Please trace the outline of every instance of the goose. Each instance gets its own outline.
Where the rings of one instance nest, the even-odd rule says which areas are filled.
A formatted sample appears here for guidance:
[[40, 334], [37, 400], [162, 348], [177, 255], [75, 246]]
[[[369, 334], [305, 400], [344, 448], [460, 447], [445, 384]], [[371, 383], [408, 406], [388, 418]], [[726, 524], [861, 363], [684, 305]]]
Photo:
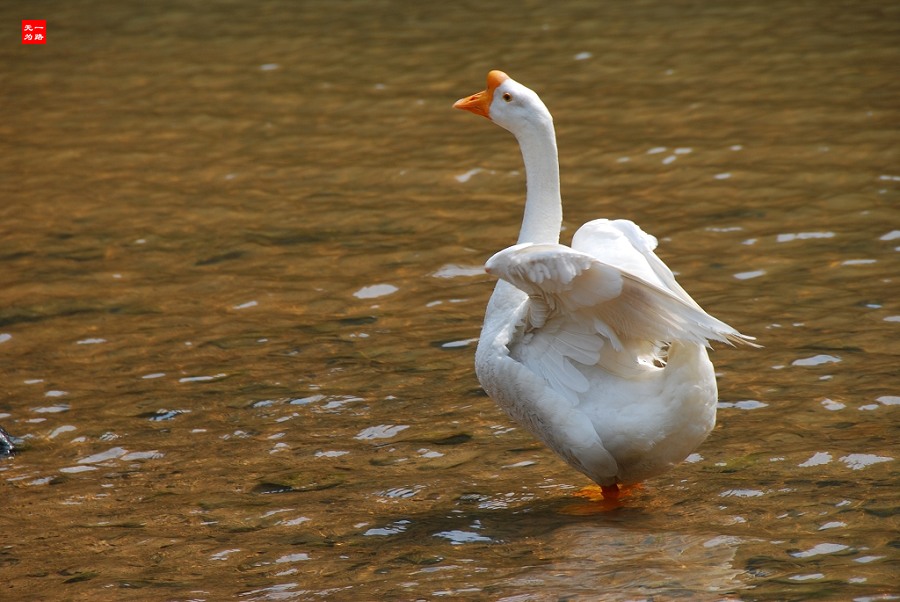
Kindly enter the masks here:
[[485, 264], [486, 273], [499, 278], [487, 307], [475, 355], [475, 373], [485, 392], [515, 421], [572, 466], [600, 486], [602, 498], [615, 499], [621, 490], [667, 471], [690, 455], [707, 437], [715, 425], [718, 392], [714, 369], [707, 352], [711, 341], [752, 344], [752, 339], [705, 312], [677, 282], [672, 272], [654, 252], [658, 241], [630, 220], [595, 219], [576, 230], [570, 247], [559, 243], [562, 215], [557, 148], [553, 118], [537, 94], [497, 69], [488, 74], [486, 90], [458, 100], [453, 106], [485, 117], [512, 133], [518, 141], [526, 170], [526, 194], [524, 215], [517, 243], [494, 254]]

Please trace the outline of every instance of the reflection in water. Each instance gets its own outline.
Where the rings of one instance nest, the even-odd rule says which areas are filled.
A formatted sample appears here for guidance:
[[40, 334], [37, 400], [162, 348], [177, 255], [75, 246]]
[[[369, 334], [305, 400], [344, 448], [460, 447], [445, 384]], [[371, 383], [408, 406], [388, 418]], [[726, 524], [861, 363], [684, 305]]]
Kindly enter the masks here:
[[540, 590], [553, 591], [555, 596], [569, 600], [618, 600], [651, 599], [658, 596], [696, 600], [721, 600], [724, 594], [731, 594], [746, 587], [739, 578], [743, 570], [734, 566], [737, 548], [742, 542], [739, 537], [665, 532], [640, 532], [627, 527], [600, 526], [586, 523], [562, 527], [547, 538], [543, 552], [548, 564], [524, 571], [503, 585], [521, 593], [499, 598], [506, 601], [540, 599], [521, 595]]
[[[529, 5], [265, 0], [259, 3], [134, 4], [42, 2], [51, 33], [46, 46], [5, 45], [0, 152], [0, 359], [3, 371], [0, 421], [21, 449], [0, 461], [0, 502], [9, 525], [0, 548], [2, 599], [105, 600], [725, 599], [750, 600], [814, 599], [871, 600], [896, 598], [897, 357], [900, 176], [897, 167], [897, 3], [752, 3], [723, 9], [715, 4], [567, 2]], [[481, 268], [501, 240], [512, 240], [522, 197], [521, 159], [507, 141], [452, 113], [456, 92], [494, 67], [535, 85], [554, 113], [559, 134], [567, 228], [598, 216], [627, 217], [659, 236], [680, 280], [704, 307], [759, 337], [765, 348], [752, 354], [715, 350], [720, 389], [719, 425], [696, 455], [610, 512], [571, 506], [582, 480], [511, 424], [480, 391], [472, 373], [472, 353], [492, 281]], [[0, 5], [3, 23], [16, 23], [15, 2]]]

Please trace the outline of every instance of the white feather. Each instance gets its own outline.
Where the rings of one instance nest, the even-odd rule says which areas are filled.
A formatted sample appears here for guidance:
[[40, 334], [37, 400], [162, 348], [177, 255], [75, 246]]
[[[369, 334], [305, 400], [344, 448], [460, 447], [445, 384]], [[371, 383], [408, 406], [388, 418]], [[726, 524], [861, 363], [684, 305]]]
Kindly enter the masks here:
[[487, 91], [460, 101], [455, 105], [487, 116], [517, 136], [525, 164], [527, 184], [526, 207], [518, 243], [495, 254], [486, 262], [486, 270], [500, 279], [488, 305], [476, 355], [476, 372], [483, 387], [509, 415], [580, 471], [601, 485], [638, 481], [663, 472], [686, 457], [702, 442], [714, 425], [717, 394], [714, 372], [706, 350], [711, 341], [750, 343], [751, 339], [706, 313], [676, 281], [670, 269], [653, 253], [658, 241], [629, 220], [593, 220], [576, 231], [571, 248], [558, 243], [561, 221], [557, 156], [552, 117], [535, 93], [499, 72], [491, 72]]

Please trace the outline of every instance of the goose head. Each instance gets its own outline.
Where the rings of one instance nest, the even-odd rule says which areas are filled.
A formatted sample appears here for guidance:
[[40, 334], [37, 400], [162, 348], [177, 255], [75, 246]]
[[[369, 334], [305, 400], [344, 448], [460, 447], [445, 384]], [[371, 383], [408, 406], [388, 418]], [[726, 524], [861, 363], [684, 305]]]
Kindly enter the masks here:
[[509, 131], [519, 138], [523, 135], [552, 128], [552, 117], [547, 108], [535, 92], [515, 81], [502, 71], [492, 70], [487, 77], [487, 86], [485, 90], [457, 101], [453, 106], [485, 117]]

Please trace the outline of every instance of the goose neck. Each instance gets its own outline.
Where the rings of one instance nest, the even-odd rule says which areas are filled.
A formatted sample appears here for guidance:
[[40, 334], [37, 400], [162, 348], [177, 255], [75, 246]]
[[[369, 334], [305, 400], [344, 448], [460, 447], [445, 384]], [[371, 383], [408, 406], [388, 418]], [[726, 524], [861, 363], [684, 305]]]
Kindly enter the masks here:
[[558, 157], [554, 129], [551, 121], [541, 126], [527, 131], [517, 136], [522, 154], [526, 173], [526, 200], [524, 216], [518, 242], [547, 243], [558, 243], [562, 219]]

